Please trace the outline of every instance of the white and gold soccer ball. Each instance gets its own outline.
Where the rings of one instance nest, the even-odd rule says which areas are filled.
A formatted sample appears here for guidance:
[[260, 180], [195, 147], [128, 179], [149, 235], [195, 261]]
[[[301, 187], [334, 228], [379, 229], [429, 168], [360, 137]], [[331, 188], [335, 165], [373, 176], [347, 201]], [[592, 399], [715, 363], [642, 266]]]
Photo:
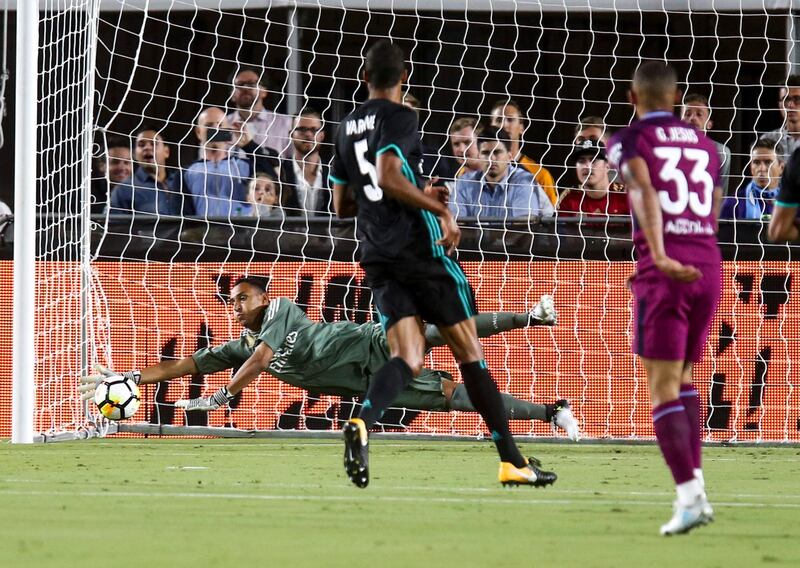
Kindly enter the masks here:
[[102, 382], [98, 383], [95, 391], [94, 400], [101, 414], [111, 420], [120, 420], [127, 419], [133, 416], [139, 408], [141, 401], [138, 386], [131, 380], [118, 375], [104, 378]]

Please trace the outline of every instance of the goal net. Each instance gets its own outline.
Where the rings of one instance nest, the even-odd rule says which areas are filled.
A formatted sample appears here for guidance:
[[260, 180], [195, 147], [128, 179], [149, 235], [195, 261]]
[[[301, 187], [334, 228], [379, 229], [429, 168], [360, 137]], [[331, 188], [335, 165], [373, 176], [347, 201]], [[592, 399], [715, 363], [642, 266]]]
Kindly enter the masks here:
[[[795, 24], [790, 2], [641, 0], [585, 1], [330, 0], [266, 3], [242, 0], [52, 0], [40, 13], [40, 30], [39, 49], [36, 304], [35, 429], [48, 435], [103, 432], [95, 407], [81, 403], [75, 389], [78, 376], [97, 363], [120, 372], [190, 355], [197, 350], [239, 337], [241, 330], [226, 302], [233, 280], [245, 274], [270, 278], [270, 295], [291, 298], [315, 321], [373, 321], [371, 297], [360, 270], [353, 223], [303, 209], [312, 193], [324, 205], [329, 189], [313, 193], [294, 159], [297, 138], [316, 129], [293, 118], [311, 108], [321, 116], [320, 164], [328, 164], [337, 123], [367, 97], [359, 78], [366, 50], [377, 38], [391, 38], [406, 52], [412, 105], [417, 105], [427, 171], [451, 181], [463, 173], [448, 134], [463, 116], [489, 125], [497, 114], [511, 135], [519, 128], [522, 155], [545, 191], [562, 196], [579, 185], [572, 153], [578, 135], [604, 138], [633, 119], [626, 93], [634, 69], [646, 58], [666, 58], [676, 67], [684, 91], [707, 97], [709, 136], [729, 149], [727, 191], [733, 197], [751, 180], [750, 149], [761, 134], [781, 128], [780, 95], [796, 65]], [[568, 398], [586, 436], [597, 438], [651, 438], [650, 403], [643, 371], [631, 354], [631, 298], [625, 284], [634, 267], [626, 216], [577, 217], [564, 210], [520, 222], [509, 209], [492, 216], [463, 217], [464, 242], [458, 253], [482, 311], [527, 312], [543, 294], [553, 294], [560, 319], [556, 328], [529, 327], [484, 339], [488, 364], [501, 390], [540, 404]], [[800, 399], [794, 362], [799, 360], [791, 249], [767, 243], [762, 219], [722, 222], [719, 238], [725, 258], [723, 299], [695, 380], [706, 410], [706, 438], [719, 441], [800, 441]], [[334, 429], [353, 412], [358, 399], [321, 395], [284, 384], [265, 373], [226, 409], [190, 416], [173, 406], [174, 400], [211, 394], [231, 378], [231, 370], [143, 387], [143, 408], [121, 429], [187, 427], [182, 433]], [[231, 133], [229, 161], [252, 155], [234, 123], [243, 118], [256, 146], [275, 149], [279, 158], [266, 158], [282, 189], [268, 217], [245, 193], [255, 171], [210, 170], [219, 163], [204, 153], [213, 139], [202, 125], [211, 106], [232, 117], [219, 127]], [[410, 433], [480, 436], [485, 429], [477, 414], [394, 409], [383, 418], [384, 429]], [[134, 176], [130, 185], [152, 183], [155, 170], [159, 189], [153, 210], [138, 189], [114, 196], [121, 174]], [[438, 347], [427, 356], [425, 365], [460, 376], [448, 352]], [[534, 421], [512, 421], [517, 435], [552, 436], [552, 425]], [[199, 183], [207, 193], [229, 187], [228, 204], [194, 200]], [[241, 94], [265, 93], [263, 111]], [[10, 428], [5, 409], [0, 436]], [[12, 264], [2, 263], [8, 282]]]

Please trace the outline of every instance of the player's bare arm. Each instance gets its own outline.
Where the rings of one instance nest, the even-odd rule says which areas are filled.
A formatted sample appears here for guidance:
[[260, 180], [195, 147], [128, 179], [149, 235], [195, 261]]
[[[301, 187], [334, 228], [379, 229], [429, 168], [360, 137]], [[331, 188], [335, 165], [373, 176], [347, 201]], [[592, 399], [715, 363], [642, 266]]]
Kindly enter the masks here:
[[793, 241], [800, 240], [800, 231], [797, 225], [797, 207], [787, 207], [775, 204], [768, 228], [768, 236], [769, 240], [774, 242]]
[[657, 193], [650, 180], [650, 174], [645, 160], [639, 157], [635, 157], [625, 163], [626, 172], [625, 177], [629, 184], [628, 189], [631, 206], [645, 237], [656, 267], [671, 278], [684, 282], [692, 282], [701, 277], [701, 273], [696, 267], [683, 264], [667, 256], [665, 251], [662, 228], [662, 218], [661, 207]]
[[356, 216], [358, 212], [358, 206], [352, 192], [348, 186], [343, 184], [334, 184], [333, 195], [333, 204], [337, 217], [342, 218], [351, 218]]
[[443, 237], [436, 243], [448, 247], [448, 255], [459, 245], [461, 235], [460, 230], [451, 212], [439, 199], [427, 195], [409, 181], [402, 172], [403, 164], [401, 158], [392, 152], [383, 152], [377, 158], [376, 167], [378, 174], [378, 183], [385, 195], [413, 207], [430, 211], [439, 217]]

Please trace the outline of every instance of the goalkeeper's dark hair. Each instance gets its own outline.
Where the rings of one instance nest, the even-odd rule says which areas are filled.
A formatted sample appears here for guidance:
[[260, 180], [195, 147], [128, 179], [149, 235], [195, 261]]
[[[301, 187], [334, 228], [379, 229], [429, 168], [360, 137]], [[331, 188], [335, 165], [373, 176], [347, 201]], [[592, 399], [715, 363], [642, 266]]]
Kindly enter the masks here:
[[264, 293], [266, 293], [268, 289], [269, 285], [269, 279], [255, 276], [244, 276], [237, 279], [232, 285], [231, 289], [236, 286], [240, 284], [248, 284], [260, 290]]
[[499, 143], [503, 144], [506, 149], [510, 151], [512, 146], [512, 139], [508, 132], [504, 129], [486, 128], [479, 132], [477, 139], [478, 146], [488, 142], [494, 144]]
[[382, 39], [370, 47], [366, 54], [365, 61], [365, 72], [367, 81], [372, 88], [385, 89], [393, 87], [401, 82], [405, 66], [404, 54], [400, 47], [386, 39]]
[[677, 75], [675, 70], [664, 61], [654, 60], [644, 62], [640, 65], [634, 74], [633, 83], [639, 93], [647, 98], [658, 100], [675, 91], [677, 87]]

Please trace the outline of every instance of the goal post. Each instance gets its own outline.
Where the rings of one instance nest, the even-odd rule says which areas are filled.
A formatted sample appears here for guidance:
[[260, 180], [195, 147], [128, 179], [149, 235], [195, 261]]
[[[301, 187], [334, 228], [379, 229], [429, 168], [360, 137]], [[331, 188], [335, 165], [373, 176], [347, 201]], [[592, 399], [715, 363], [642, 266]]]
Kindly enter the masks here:
[[34, 404], [35, 396], [34, 369], [36, 361], [35, 338], [35, 322], [36, 306], [35, 299], [36, 217], [37, 142], [37, 124], [38, 8], [35, 3], [23, 2], [18, 9], [16, 66], [17, 70], [16, 84], [15, 149], [15, 203], [13, 293], [13, 352], [12, 443], [32, 443], [34, 433]]
[[[371, 321], [370, 294], [359, 268], [353, 222], [304, 216], [287, 204], [286, 216], [262, 219], [232, 215], [125, 215], [110, 211], [108, 191], [98, 200], [94, 186], [113, 188], [107, 144], [122, 139], [128, 146], [128, 167], [139, 168], [135, 136], [146, 126], [168, 145], [167, 169], [179, 182], [169, 191], [185, 192], [187, 171], [204, 151], [194, 131], [200, 112], [210, 106], [233, 112], [233, 78], [244, 69], [265, 70], [268, 108], [292, 116], [308, 105], [321, 113], [325, 134], [320, 153], [328, 160], [337, 123], [366, 96], [357, 79], [367, 47], [377, 37], [388, 37], [402, 45], [409, 63], [411, 92], [419, 99], [420, 128], [430, 156], [443, 164], [454, 165], [447, 132], [458, 117], [469, 116], [489, 123], [494, 102], [512, 99], [522, 107], [524, 151], [550, 171], [560, 192], [576, 188], [574, 165], [569, 162], [577, 123], [585, 115], [599, 116], [606, 130], [621, 128], [633, 118], [624, 96], [633, 70], [642, 59], [664, 56], [674, 61], [687, 87], [709, 97], [714, 125], [710, 135], [733, 150], [728, 191], [735, 192], [749, 175], [749, 148], [761, 132], [779, 127], [777, 92], [798, 62], [793, 1], [599, 0], [512, 0], [315, 0], [260, 2], [249, 0], [43, 0], [17, 3], [16, 142], [13, 361], [0, 359], [0, 391], [13, 384], [13, 421], [0, 407], [0, 434], [18, 441], [103, 435], [110, 426], [76, 395], [77, 378], [97, 362], [122, 372], [189, 355], [198, 349], [238, 337], [240, 331], [223, 301], [236, 277], [247, 274], [269, 277], [271, 295], [290, 297], [315, 321]], [[525, 328], [486, 339], [487, 359], [501, 390], [540, 404], [568, 397], [584, 431], [592, 438], [650, 439], [649, 404], [643, 372], [630, 353], [630, 298], [624, 283], [633, 267], [629, 224], [621, 218], [580, 222], [561, 214], [553, 219], [517, 221], [463, 219], [464, 239], [459, 254], [482, 311], [528, 311], [542, 294], [554, 294], [561, 319], [556, 329]], [[704, 361], [698, 368], [708, 440], [800, 442], [800, 390], [791, 375], [797, 358], [793, 247], [767, 244], [760, 221], [723, 223], [719, 239], [725, 254], [725, 293]], [[228, 408], [204, 416], [188, 415], [172, 406], [176, 399], [210, 394], [230, 379], [229, 371], [143, 388], [144, 406], [123, 431], [186, 433], [331, 430], [355, 409], [356, 400], [302, 391], [265, 374]], [[426, 435], [481, 436], [484, 428], [476, 414], [424, 412], [408, 407], [391, 412], [384, 429]], [[458, 377], [458, 370], [444, 349], [435, 349], [425, 363]], [[548, 423], [514, 423], [515, 435], [552, 436]], [[282, 149], [281, 167], [289, 168], [290, 145]], [[0, 263], [1, 274], [11, 277], [12, 265]]]

